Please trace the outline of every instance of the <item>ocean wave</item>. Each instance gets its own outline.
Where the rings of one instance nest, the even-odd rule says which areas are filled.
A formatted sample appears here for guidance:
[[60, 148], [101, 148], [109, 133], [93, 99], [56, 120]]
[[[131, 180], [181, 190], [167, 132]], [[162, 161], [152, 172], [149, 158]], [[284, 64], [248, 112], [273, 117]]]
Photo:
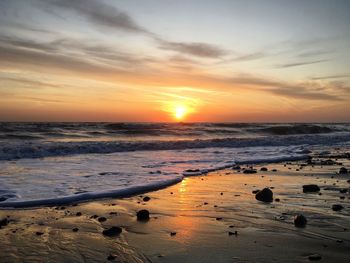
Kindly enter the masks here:
[[282, 135], [304, 134], [313, 134], [328, 133], [341, 131], [339, 129], [335, 127], [325, 126], [316, 125], [304, 124], [298, 124], [294, 125], [278, 125], [267, 127], [256, 128], [252, 129], [255, 132]]
[[[12, 190], [0, 191], [0, 208], [19, 208], [45, 206], [65, 205], [75, 203], [95, 200], [105, 198], [122, 198], [157, 190], [173, 185], [182, 181], [184, 177], [191, 176], [205, 175], [211, 172], [224, 169], [228, 169], [236, 164], [247, 164], [270, 163], [288, 161], [304, 160], [308, 158], [307, 154], [294, 152], [293, 154], [285, 154], [277, 153], [276, 155], [264, 157], [243, 159], [243, 160], [220, 162], [210, 165], [204, 161], [200, 162], [199, 166], [194, 163], [189, 162], [188, 165], [192, 165], [193, 168], [184, 170], [182, 174], [173, 172], [168, 174], [170, 178], [163, 177], [162, 180], [157, 180], [150, 183], [145, 183], [134, 185], [129, 185], [122, 188], [117, 187], [116, 189], [88, 191], [84, 190], [72, 194], [54, 197], [42, 198], [42, 191], [48, 191], [51, 193], [52, 189], [56, 188], [55, 184], [46, 187], [41, 189], [40, 194], [35, 196], [40, 198], [22, 198], [20, 194], [18, 195]], [[107, 172], [99, 173], [99, 175], [106, 176], [112, 175], [112, 178], [107, 178], [113, 181], [114, 175], [119, 173]], [[36, 185], [28, 184], [23, 187], [39, 187]], [[159, 171], [155, 174], [165, 174], [167, 173]], [[167, 167], [172, 166], [171, 162], [169, 162]], [[70, 184], [80, 184], [78, 181]], [[182, 161], [174, 165], [183, 164]], [[16, 191], [21, 190], [17, 186]], [[141, 181], [143, 177], [139, 175]], [[153, 167], [144, 167], [147, 168], [155, 168]], [[135, 175], [135, 179], [137, 180], [137, 176]], [[39, 191], [34, 191], [32, 192], [36, 193]]]
[[0, 143], [0, 160], [6, 160], [26, 158], [37, 158], [55, 156], [62, 156], [78, 154], [104, 154], [118, 152], [143, 151], [170, 150], [178, 150], [215, 147], [229, 147], [234, 148], [245, 147], [268, 146], [310, 145], [330, 145], [343, 142], [350, 141], [350, 133], [343, 133], [341, 134], [331, 134], [299, 135], [277, 136], [271, 136], [252, 138], [233, 138], [211, 139], [179, 140], [163, 141], [96, 141], [62, 142], [32, 142], [24, 141], [11, 143], [7, 141]]
[[132, 186], [122, 189], [110, 190], [94, 192], [86, 192], [62, 197], [42, 199], [19, 201], [10, 201], [0, 202], [0, 208], [21, 208], [32, 207], [45, 206], [64, 205], [73, 203], [106, 198], [122, 198], [144, 193], [148, 192], [162, 189], [182, 181], [182, 177], [179, 177], [171, 179], [148, 184], [136, 186]]

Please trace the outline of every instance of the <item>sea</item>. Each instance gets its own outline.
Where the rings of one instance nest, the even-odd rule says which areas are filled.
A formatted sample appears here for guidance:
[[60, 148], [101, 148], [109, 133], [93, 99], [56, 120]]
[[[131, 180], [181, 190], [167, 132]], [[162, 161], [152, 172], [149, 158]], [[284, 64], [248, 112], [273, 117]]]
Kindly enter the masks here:
[[47, 122], [33, 123], [18, 123], [2, 122], [0, 126], [0, 207], [27, 207], [47, 205], [57, 205], [103, 198], [118, 198], [155, 190], [180, 182], [184, 177], [194, 175], [204, 175], [212, 171], [229, 168], [235, 165], [262, 163], [283, 162], [306, 159], [313, 154], [321, 154], [340, 149], [350, 149], [350, 124], [314, 123], [159, 123], [54, 123]]

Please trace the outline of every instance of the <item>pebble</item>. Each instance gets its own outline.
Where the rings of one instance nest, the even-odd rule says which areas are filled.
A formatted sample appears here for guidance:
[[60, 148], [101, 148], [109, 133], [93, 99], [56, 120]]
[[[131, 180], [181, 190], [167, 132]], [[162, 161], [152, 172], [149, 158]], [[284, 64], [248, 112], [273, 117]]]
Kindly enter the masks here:
[[301, 214], [297, 215], [294, 218], [294, 223], [295, 227], [305, 227], [307, 223], [307, 220], [305, 216]]
[[137, 215], [137, 220], [140, 221], [146, 221], [150, 219], [149, 214], [150, 214], [148, 210], [143, 209], [143, 210], [138, 211], [136, 215]]
[[310, 184], [308, 185], [303, 185], [302, 188], [303, 186], [303, 191], [304, 193], [311, 192], [319, 192], [320, 190], [319, 186], [315, 184]]
[[273, 200], [273, 192], [268, 188], [264, 188], [264, 189], [256, 193], [255, 198], [260, 201], [265, 202], [272, 202]]
[[322, 256], [318, 254], [311, 254], [313, 255], [309, 255], [308, 259], [311, 261], [317, 261], [322, 259]]
[[342, 205], [338, 204], [334, 204], [333, 206], [332, 204], [332, 210], [335, 211], [341, 211], [344, 207]]
[[115, 226], [113, 227], [112, 227], [108, 229], [103, 230], [102, 234], [106, 236], [111, 237], [117, 236], [122, 232], [122, 228]]
[[146, 195], [143, 199], [144, 202], [148, 202], [151, 198], [147, 196]]
[[104, 222], [108, 219], [105, 217], [99, 217], [98, 220], [100, 222]]

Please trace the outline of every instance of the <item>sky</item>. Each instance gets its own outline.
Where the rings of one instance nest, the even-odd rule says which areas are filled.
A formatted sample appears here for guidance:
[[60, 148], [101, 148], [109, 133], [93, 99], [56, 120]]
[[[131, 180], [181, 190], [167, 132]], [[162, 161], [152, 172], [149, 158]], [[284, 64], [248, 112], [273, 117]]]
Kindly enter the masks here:
[[212, 122], [350, 122], [350, 1], [344, 0], [214, 0], [146, 0], [0, 0], [0, 121], [112, 121], [167, 122], [171, 121]]

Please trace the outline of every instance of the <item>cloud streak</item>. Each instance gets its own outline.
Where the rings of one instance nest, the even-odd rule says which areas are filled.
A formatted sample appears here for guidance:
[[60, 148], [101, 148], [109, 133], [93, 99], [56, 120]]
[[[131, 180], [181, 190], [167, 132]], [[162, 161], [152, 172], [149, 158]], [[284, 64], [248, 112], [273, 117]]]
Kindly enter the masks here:
[[172, 42], [163, 40], [159, 40], [160, 44], [159, 46], [161, 49], [168, 50], [176, 51], [185, 54], [193, 55], [198, 57], [211, 58], [219, 58], [229, 53], [225, 50], [218, 47], [214, 45], [203, 43], [190, 43]]
[[275, 66], [278, 68], [288, 68], [293, 67], [304, 66], [314, 64], [321, 63], [329, 61], [329, 59], [323, 59], [319, 60], [309, 61], [305, 61], [290, 63], [282, 64]]
[[86, 18], [90, 22], [95, 25], [110, 29], [111, 30], [119, 30], [137, 34], [141, 34], [151, 38], [161, 49], [166, 50], [173, 51], [184, 54], [204, 58], [219, 58], [227, 54], [227, 51], [217, 46], [212, 44], [196, 42], [190, 43], [169, 41], [145, 28], [140, 25], [128, 14], [115, 7], [96, 0], [53, 0], [49, 2], [43, 1], [41, 2], [45, 5], [49, 4], [67, 11], [72, 11]]
[[120, 10], [113, 6], [105, 4], [101, 1], [91, 0], [54, 0], [49, 2], [56, 7], [65, 9], [69, 11], [73, 11], [85, 17], [93, 23], [112, 29], [117, 29], [125, 31], [133, 32], [138, 33], [149, 34], [151, 33], [139, 25], [126, 13]]

